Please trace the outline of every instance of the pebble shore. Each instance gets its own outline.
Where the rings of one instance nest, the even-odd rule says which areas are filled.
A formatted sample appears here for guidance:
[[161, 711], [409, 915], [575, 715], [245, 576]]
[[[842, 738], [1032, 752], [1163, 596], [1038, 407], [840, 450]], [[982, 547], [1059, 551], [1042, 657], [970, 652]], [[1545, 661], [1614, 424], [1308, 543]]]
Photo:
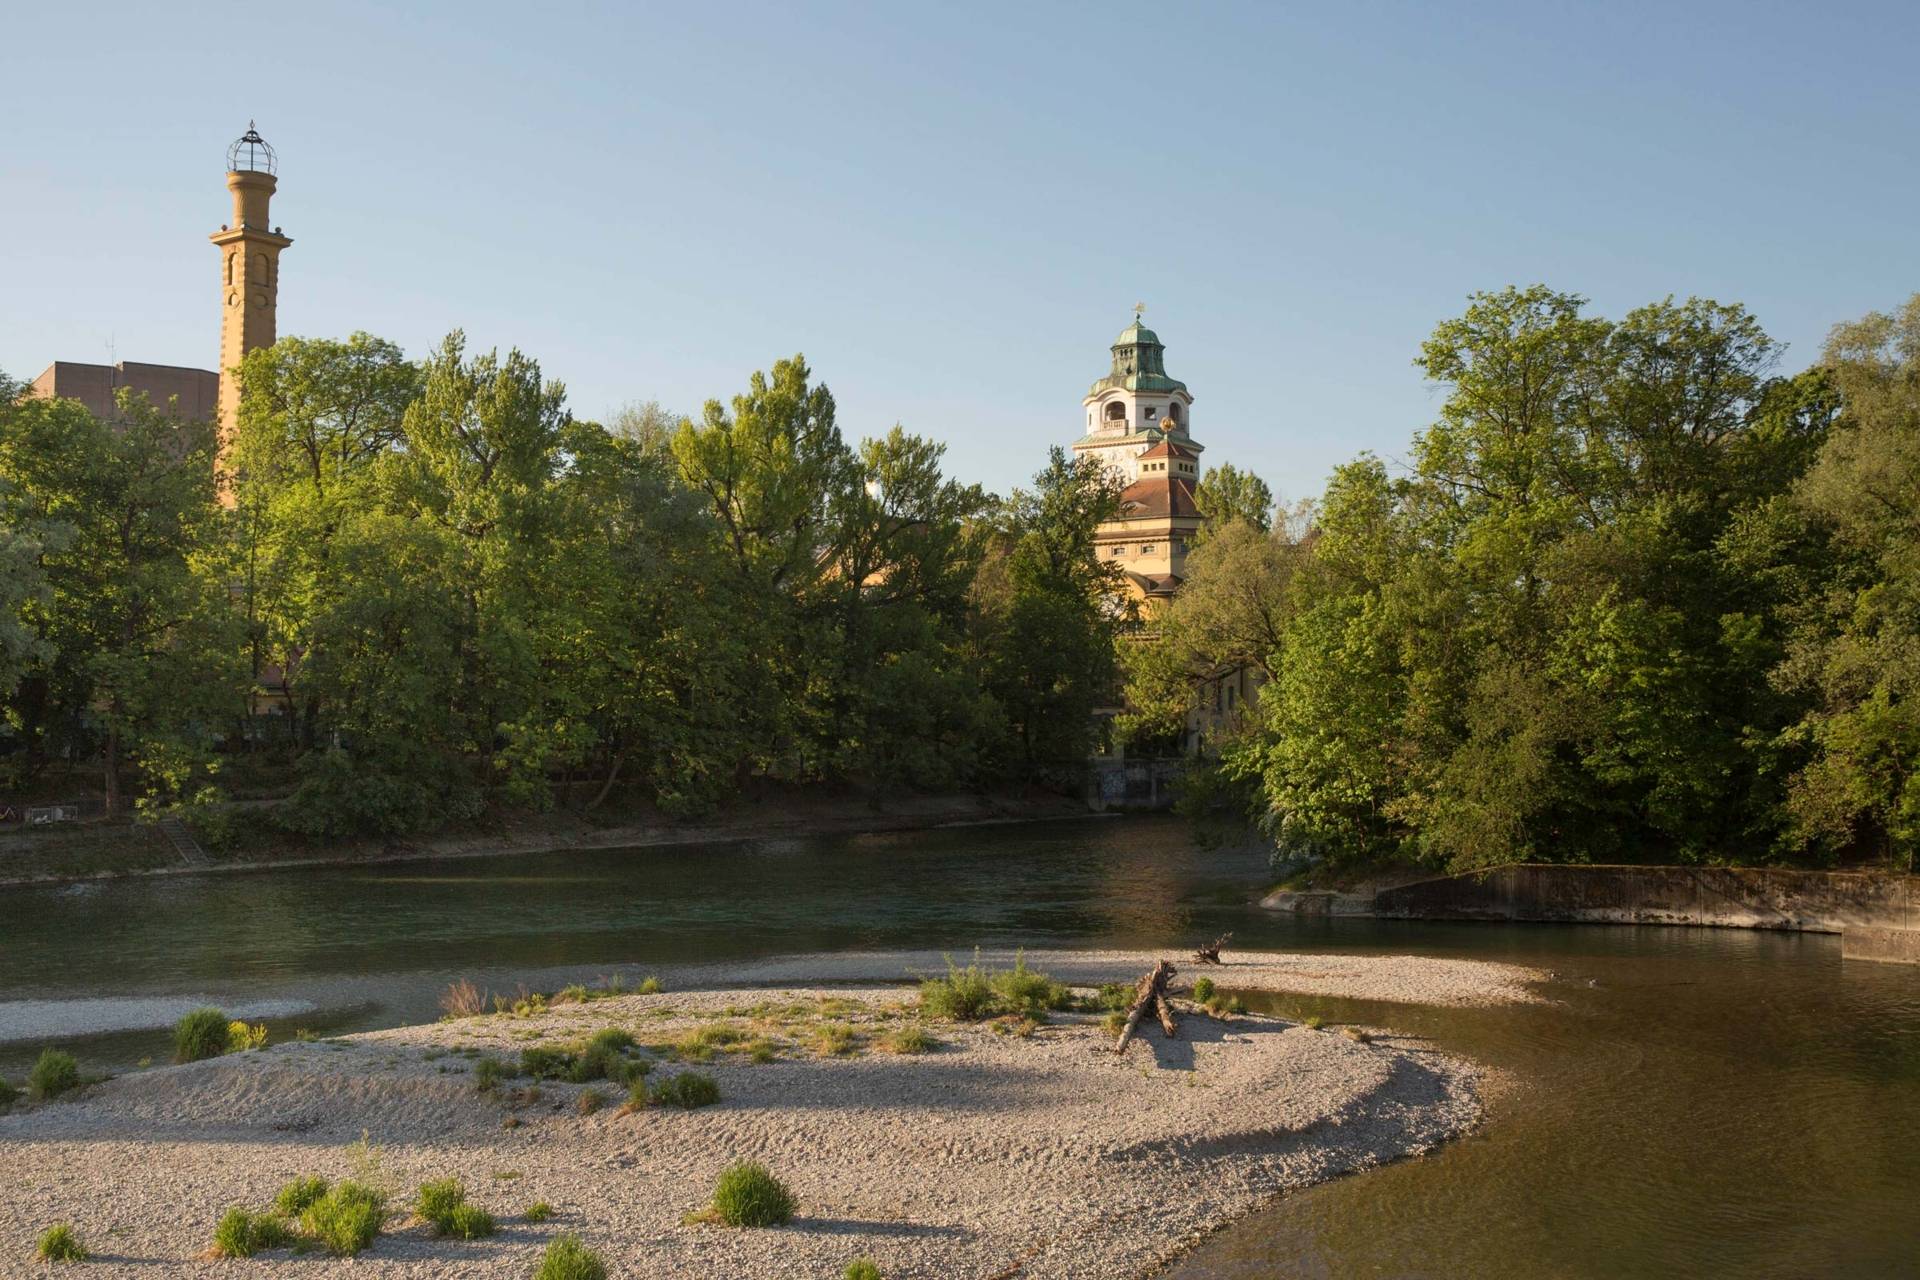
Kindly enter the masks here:
[[[610, 1275], [669, 1280], [835, 1278], [852, 1258], [869, 1257], [891, 1278], [1150, 1277], [1191, 1242], [1284, 1191], [1424, 1152], [1473, 1126], [1479, 1117], [1476, 1068], [1381, 1028], [1367, 1040], [1260, 1016], [1211, 1017], [1185, 1005], [1175, 1041], [1150, 1025], [1122, 1058], [1097, 1014], [1063, 1014], [1024, 1037], [982, 1024], [922, 1023], [940, 1043], [923, 1055], [885, 1052], [888, 1034], [918, 1021], [912, 987], [874, 984], [946, 967], [938, 955], [822, 955], [731, 967], [728, 989], [701, 989], [700, 969], [667, 970], [668, 991], [554, 1005], [526, 1016], [488, 1015], [269, 1049], [128, 1075], [0, 1119], [0, 1274], [27, 1273], [33, 1238], [50, 1222], [70, 1220], [96, 1256], [86, 1275], [529, 1277], [548, 1238], [574, 1231], [608, 1260]], [[264, 1209], [280, 1184], [300, 1174], [347, 1175], [350, 1143], [365, 1134], [377, 1146], [399, 1203], [423, 1180], [457, 1175], [502, 1228], [488, 1240], [444, 1240], [400, 1217], [356, 1260], [278, 1251], [240, 1262], [201, 1259], [219, 1215], [233, 1204]], [[772, 1062], [724, 1049], [700, 1064], [661, 1062], [652, 1078], [697, 1069], [719, 1082], [721, 1103], [692, 1111], [657, 1106], [622, 1115], [612, 1087], [542, 1083], [538, 1096], [475, 1090], [474, 1063], [483, 1055], [511, 1062], [525, 1047], [570, 1045], [609, 1025], [657, 1047], [717, 1024], [776, 1045]], [[1205, 970], [1220, 986], [1465, 1005], [1531, 1000], [1535, 972], [1487, 963], [1390, 957], [1229, 954], [1226, 966]], [[728, 1162], [760, 1159], [792, 1188], [801, 1210], [788, 1227], [750, 1231], [689, 1222]], [[1148, 952], [1028, 952], [1027, 964], [1077, 986], [1132, 979], [1157, 958]], [[832, 1057], [808, 1038], [829, 1020], [853, 1029], [854, 1053]], [[581, 1115], [577, 1099], [594, 1086], [611, 1104]], [[553, 1219], [533, 1224], [523, 1213], [536, 1200], [554, 1206]]]

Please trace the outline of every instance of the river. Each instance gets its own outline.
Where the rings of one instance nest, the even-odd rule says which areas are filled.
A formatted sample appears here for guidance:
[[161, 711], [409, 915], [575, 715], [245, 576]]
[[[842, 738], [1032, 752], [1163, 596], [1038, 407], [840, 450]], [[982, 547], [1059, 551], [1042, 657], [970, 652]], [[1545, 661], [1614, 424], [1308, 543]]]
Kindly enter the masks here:
[[[92, 1009], [95, 998], [211, 998], [229, 1007], [278, 1000], [299, 1011], [267, 1021], [277, 1037], [300, 1027], [327, 1034], [431, 1019], [452, 976], [511, 991], [676, 963], [855, 948], [1114, 945], [1183, 949], [1229, 928], [1246, 948], [1429, 954], [1511, 961], [1553, 971], [1545, 1005], [1470, 1011], [1260, 996], [1255, 1007], [1414, 1031], [1493, 1068], [1486, 1125], [1435, 1155], [1293, 1194], [1204, 1242], [1167, 1274], [1173, 1280], [1273, 1277], [1523, 1277], [1920, 1275], [1920, 968], [1842, 960], [1834, 937], [1685, 928], [1289, 920], [1247, 906], [1265, 871], [1256, 854], [1199, 849], [1177, 819], [1131, 818], [958, 828], [930, 832], [140, 880], [0, 891], [0, 1026]], [[167, 1052], [160, 1030], [61, 1037], [89, 1068], [124, 1069]], [[0, 1072], [16, 1079], [43, 1040], [0, 1042]]]

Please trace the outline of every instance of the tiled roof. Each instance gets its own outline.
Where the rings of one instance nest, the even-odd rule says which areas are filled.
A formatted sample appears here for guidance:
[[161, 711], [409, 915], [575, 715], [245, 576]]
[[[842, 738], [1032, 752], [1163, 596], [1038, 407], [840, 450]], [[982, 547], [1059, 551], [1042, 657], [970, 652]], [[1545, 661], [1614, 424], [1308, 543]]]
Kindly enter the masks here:
[[1189, 460], [1194, 460], [1198, 456], [1193, 450], [1164, 437], [1161, 442], [1139, 456], [1143, 459], [1171, 458]]
[[1143, 477], [1127, 487], [1122, 493], [1118, 519], [1167, 518], [1200, 518], [1201, 514], [1194, 499], [1192, 479], [1162, 472]]

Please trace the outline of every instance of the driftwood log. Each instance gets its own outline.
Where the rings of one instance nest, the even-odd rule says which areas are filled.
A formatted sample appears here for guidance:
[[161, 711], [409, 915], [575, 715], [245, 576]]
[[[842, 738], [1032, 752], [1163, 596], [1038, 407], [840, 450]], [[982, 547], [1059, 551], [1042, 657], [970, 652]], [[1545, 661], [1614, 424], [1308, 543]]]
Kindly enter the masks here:
[[1195, 963], [1218, 965], [1222, 963], [1220, 956], [1220, 950], [1233, 935], [1231, 931], [1220, 936], [1210, 944], [1197, 949], [1194, 954]]
[[1150, 1008], [1155, 1010], [1164, 1033], [1170, 1039], [1176, 1035], [1177, 1027], [1166, 989], [1177, 971], [1170, 961], [1161, 959], [1154, 969], [1138, 981], [1134, 1000], [1128, 1010], [1128, 1014], [1115, 1049], [1116, 1054], [1123, 1054], [1134, 1035], [1141, 1020]]

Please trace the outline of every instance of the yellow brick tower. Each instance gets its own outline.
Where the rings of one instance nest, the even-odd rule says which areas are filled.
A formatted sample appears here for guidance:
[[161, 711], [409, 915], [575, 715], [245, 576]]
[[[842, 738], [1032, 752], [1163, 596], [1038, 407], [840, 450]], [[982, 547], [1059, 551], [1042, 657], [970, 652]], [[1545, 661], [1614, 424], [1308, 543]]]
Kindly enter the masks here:
[[[233, 198], [233, 221], [209, 238], [221, 250], [220, 287], [222, 326], [219, 372], [218, 425], [222, 473], [226, 472], [225, 456], [237, 423], [240, 384], [234, 371], [248, 352], [275, 343], [279, 255], [292, 241], [269, 223], [269, 203], [276, 187], [277, 156], [250, 122], [248, 131], [229, 148], [226, 181]], [[223, 478], [223, 499], [232, 502]]]

